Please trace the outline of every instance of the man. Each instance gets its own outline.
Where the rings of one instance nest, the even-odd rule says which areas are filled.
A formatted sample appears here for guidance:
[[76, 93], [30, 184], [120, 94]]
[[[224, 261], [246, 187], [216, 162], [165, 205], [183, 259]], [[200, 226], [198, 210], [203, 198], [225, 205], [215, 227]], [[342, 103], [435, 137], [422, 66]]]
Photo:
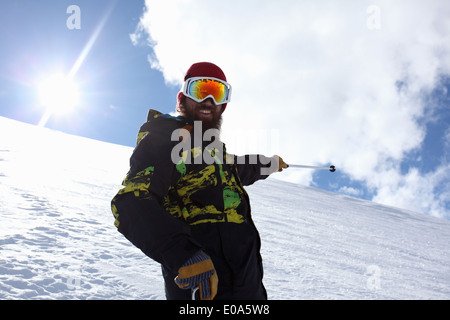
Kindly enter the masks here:
[[288, 166], [277, 156], [267, 158], [261, 155], [239, 157], [228, 154], [218, 135], [223, 114], [230, 100], [231, 88], [222, 70], [213, 63], [201, 62], [192, 65], [186, 73], [183, 88], [177, 96], [177, 110], [181, 116], [173, 117], [150, 109], [148, 119], [139, 131], [137, 144], [130, 161], [130, 169], [123, 183], [123, 187], [112, 201], [112, 210], [116, 219], [115, 224], [121, 233], [148, 256], [161, 264], [167, 299], [191, 299], [191, 295], [198, 288], [199, 299], [268, 299], [262, 282], [263, 272], [260, 250], [260, 237], [251, 217], [249, 198], [243, 186], [265, 178], [272, 172], [280, 171]]

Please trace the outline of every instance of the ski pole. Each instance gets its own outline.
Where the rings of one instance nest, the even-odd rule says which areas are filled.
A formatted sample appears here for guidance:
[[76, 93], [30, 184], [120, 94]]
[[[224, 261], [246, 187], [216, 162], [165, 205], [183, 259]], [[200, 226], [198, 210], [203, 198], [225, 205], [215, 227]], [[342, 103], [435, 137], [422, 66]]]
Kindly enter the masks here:
[[336, 169], [334, 165], [332, 165], [329, 167], [314, 166], [302, 165], [298, 165], [292, 164], [294, 165], [288, 165], [288, 169], [289, 167], [296, 168], [305, 168], [321, 170], [328, 170], [335, 173]]

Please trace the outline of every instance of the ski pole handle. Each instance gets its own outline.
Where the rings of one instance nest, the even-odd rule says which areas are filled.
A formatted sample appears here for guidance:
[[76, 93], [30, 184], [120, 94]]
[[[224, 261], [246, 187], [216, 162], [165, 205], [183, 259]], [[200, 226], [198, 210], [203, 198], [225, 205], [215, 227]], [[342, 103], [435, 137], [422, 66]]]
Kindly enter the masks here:
[[192, 297], [191, 295], [192, 300], [196, 300], [196, 296], [195, 298], [196, 293], [199, 289], [198, 285], [197, 287], [196, 287], [191, 290]]
[[304, 168], [320, 170], [328, 170], [335, 173], [336, 169], [334, 165], [332, 165], [329, 167], [312, 166], [304, 165], [297, 165], [293, 164], [295, 165], [288, 165], [288, 169], [289, 167], [296, 168]]

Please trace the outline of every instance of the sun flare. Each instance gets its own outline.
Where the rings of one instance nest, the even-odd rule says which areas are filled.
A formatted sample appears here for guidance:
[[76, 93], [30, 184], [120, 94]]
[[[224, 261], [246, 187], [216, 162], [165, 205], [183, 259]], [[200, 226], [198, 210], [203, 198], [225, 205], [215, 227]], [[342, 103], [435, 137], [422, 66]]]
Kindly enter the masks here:
[[40, 83], [38, 88], [40, 103], [45, 107], [47, 112], [54, 114], [64, 114], [72, 111], [79, 104], [79, 92], [77, 84], [71, 78], [58, 74], [50, 77], [44, 80]]

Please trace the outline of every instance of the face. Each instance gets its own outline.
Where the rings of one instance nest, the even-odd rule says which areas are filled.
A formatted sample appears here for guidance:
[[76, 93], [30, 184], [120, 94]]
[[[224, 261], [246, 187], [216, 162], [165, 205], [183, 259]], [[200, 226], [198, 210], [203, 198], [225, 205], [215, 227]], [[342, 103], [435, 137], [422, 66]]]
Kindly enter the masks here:
[[215, 105], [211, 98], [203, 101], [199, 103], [187, 97], [181, 102], [179, 109], [181, 115], [189, 120], [194, 121], [202, 121], [202, 127], [203, 131], [210, 129], [220, 129], [222, 120], [223, 105]]

